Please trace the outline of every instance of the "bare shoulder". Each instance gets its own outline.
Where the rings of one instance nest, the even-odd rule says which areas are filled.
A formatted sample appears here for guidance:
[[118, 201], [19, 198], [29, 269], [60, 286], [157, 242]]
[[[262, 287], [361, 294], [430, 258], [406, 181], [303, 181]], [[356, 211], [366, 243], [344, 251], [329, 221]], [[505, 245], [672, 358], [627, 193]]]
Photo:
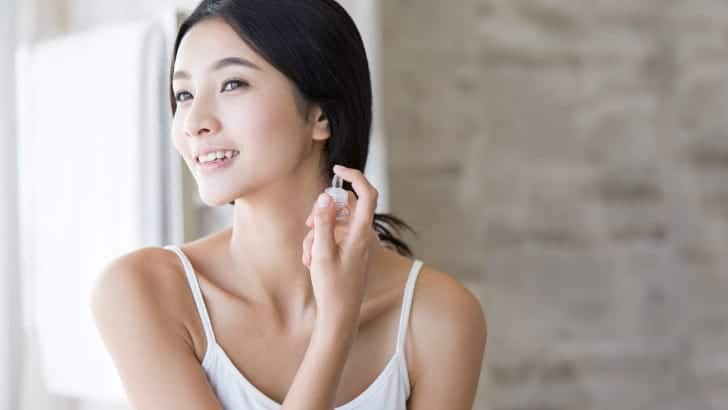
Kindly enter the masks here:
[[[416, 280], [410, 316], [410, 325], [413, 339], [427, 339], [428, 334], [439, 334], [443, 331], [454, 330], [458, 327], [469, 329], [474, 332], [485, 331], [485, 314], [479, 299], [466, 287], [451, 274], [437, 270], [429, 265], [423, 263]], [[395, 267], [386, 271], [404, 272], [401, 280], [406, 280], [409, 267], [413, 266], [415, 260], [388, 250], [389, 263]], [[392, 283], [385, 282], [386, 287]]]
[[184, 297], [180, 297], [186, 290], [185, 280], [180, 275], [174, 253], [164, 249], [148, 247], [125, 254], [109, 262], [100, 273], [92, 292], [91, 308], [99, 334], [117, 369], [132, 407], [142, 409], [174, 408], [179, 409], [221, 409], [220, 405], [201, 368], [185, 318], [188, 307]]
[[475, 295], [451, 274], [439, 271], [424, 265], [417, 280], [412, 309], [412, 330], [414, 335], [419, 335], [421, 339], [428, 339], [428, 335], [465, 332], [472, 336], [483, 336], [486, 330], [486, 319], [484, 310], [480, 301]]
[[487, 334], [486, 316], [480, 300], [453, 275], [424, 266], [419, 275], [415, 289], [411, 315], [411, 339], [408, 343], [412, 351], [410, 368], [412, 388], [417, 390], [418, 383], [427, 388], [438, 385], [445, 386], [457, 379], [461, 382], [461, 386], [472, 386], [474, 377], [476, 385], [481, 366]]
[[106, 298], [130, 296], [145, 298], [150, 298], [157, 303], [170, 301], [175, 299], [176, 293], [181, 287], [179, 271], [180, 267], [176, 257], [172, 252], [159, 247], [144, 247], [119, 256], [109, 262], [102, 270], [96, 280], [93, 291], [93, 300], [94, 304], [105, 302]]
[[185, 296], [186, 289], [184, 279], [180, 277], [182, 267], [174, 253], [159, 247], [144, 247], [119, 256], [109, 262], [102, 270], [97, 278], [92, 291], [91, 306], [98, 326], [101, 328], [106, 320], [113, 321], [128, 316], [152, 320], [157, 319], [177, 324], [177, 335], [191, 343], [190, 334], [181, 326], [186, 320], [188, 309]]

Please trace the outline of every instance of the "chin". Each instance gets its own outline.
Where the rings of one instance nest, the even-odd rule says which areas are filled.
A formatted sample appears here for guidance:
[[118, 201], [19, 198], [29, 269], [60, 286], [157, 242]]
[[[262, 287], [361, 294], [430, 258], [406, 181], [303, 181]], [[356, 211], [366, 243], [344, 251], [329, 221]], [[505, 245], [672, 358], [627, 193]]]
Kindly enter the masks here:
[[227, 205], [237, 199], [235, 195], [230, 192], [207, 192], [199, 191], [199, 195], [202, 202], [206, 205], [210, 207], [219, 207]]

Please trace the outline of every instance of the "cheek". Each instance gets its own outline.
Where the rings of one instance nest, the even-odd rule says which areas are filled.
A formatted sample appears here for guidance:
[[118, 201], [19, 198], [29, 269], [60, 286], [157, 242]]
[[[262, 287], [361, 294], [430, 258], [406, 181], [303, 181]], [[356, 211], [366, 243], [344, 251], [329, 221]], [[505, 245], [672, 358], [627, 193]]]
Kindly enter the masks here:
[[273, 104], [269, 101], [251, 101], [246, 101], [234, 107], [225, 108], [223, 124], [229, 130], [241, 147], [241, 151], [245, 151], [259, 158], [283, 157], [289, 159], [299, 153], [305, 141], [305, 129], [296, 111], [291, 111], [288, 106]]
[[[280, 169], [294, 167], [301, 160], [310, 144], [311, 140], [300, 112], [294, 102], [289, 100], [288, 95], [265, 95], [260, 94], [243, 96], [222, 101], [210, 115], [214, 115], [221, 124], [220, 136], [211, 136], [211, 142], [216, 142], [221, 139], [232, 142], [237, 146], [241, 153], [242, 164], [251, 164], [257, 169]], [[177, 114], [173, 117], [171, 127], [171, 137], [176, 150], [191, 168], [195, 166], [194, 161], [190, 156], [190, 144], [194, 144], [184, 132], [185, 109], [178, 109]]]

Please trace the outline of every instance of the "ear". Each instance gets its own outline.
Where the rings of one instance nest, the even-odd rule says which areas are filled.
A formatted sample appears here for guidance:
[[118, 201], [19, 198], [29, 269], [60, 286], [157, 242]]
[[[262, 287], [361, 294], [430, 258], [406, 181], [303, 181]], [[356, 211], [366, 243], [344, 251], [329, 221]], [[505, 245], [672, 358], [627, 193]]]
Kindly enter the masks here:
[[323, 141], [328, 139], [331, 135], [328, 119], [323, 111], [319, 105], [316, 105], [311, 111], [311, 116], [314, 122], [313, 126], [312, 139], [317, 140]]

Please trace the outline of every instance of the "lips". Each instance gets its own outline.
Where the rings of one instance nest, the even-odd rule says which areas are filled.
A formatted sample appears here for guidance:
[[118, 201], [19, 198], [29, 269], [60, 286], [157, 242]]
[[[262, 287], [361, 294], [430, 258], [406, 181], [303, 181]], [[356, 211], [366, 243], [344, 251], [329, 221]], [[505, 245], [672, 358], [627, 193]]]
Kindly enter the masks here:
[[233, 149], [216, 149], [212, 150], [209, 150], [203, 151], [194, 157], [197, 163], [201, 165], [200, 158], [201, 156], [205, 156], [211, 153], [232, 151], [233, 153], [233, 157], [239, 155], [240, 151]]
[[225, 157], [204, 163], [197, 162], [197, 166], [200, 171], [207, 174], [212, 172], [221, 171], [226, 168], [230, 166], [236, 159], [240, 155], [235, 155], [230, 158]]

